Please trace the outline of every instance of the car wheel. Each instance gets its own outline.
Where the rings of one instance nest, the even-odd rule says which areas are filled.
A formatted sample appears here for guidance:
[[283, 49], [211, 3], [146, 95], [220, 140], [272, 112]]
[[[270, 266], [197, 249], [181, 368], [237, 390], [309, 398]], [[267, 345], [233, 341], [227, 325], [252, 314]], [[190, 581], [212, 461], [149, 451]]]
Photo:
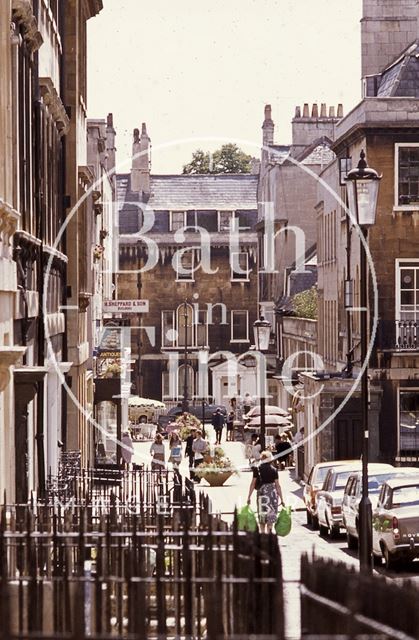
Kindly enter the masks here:
[[339, 534], [340, 533], [340, 529], [339, 526], [334, 525], [330, 525], [328, 518], [326, 518], [327, 520], [327, 528], [328, 536], [332, 539], [336, 538]]
[[320, 523], [319, 524], [319, 532], [320, 536], [325, 537], [327, 536], [328, 532], [328, 527]]
[[385, 568], [390, 571], [392, 570], [396, 570], [399, 564], [398, 560], [394, 557], [390, 553], [387, 547], [385, 546], [384, 545], [383, 553]]
[[306, 510], [307, 525], [312, 526], [313, 519], [312, 516], [311, 512], [307, 509]]
[[347, 538], [347, 543], [348, 549], [352, 550], [356, 550], [358, 547], [358, 539], [354, 536], [347, 532], [346, 536]]
[[315, 530], [315, 531], [319, 529], [319, 522], [318, 517], [313, 515], [312, 518], [312, 525], [311, 525], [313, 530]]
[[373, 562], [374, 566], [378, 568], [382, 566], [383, 557], [379, 555], [377, 555], [373, 553]]

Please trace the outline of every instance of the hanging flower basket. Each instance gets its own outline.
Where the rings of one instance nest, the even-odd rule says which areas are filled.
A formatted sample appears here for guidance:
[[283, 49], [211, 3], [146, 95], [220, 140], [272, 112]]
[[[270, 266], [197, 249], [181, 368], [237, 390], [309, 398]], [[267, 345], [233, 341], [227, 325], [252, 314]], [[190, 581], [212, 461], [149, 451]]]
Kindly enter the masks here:
[[93, 250], [93, 256], [94, 260], [98, 260], [102, 258], [104, 251], [104, 246], [102, 245], [95, 245], [94, 249]]

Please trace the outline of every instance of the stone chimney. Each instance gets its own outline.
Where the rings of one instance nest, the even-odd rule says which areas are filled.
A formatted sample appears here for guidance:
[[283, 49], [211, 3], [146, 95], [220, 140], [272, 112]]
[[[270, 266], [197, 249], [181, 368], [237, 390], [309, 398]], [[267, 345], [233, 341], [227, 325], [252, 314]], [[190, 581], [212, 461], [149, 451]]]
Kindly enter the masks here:
[[274, 142], [274, 123], [271, 116], [271, 105], [265, 105], [264, 114], [264, 121], [262, 126], [263, 134], [263, 145], [266, 146], [272, 145]]
[[419, 0], [363, 0], [363, 16], [361, 20], [361, 43], [362, 65], [362, 78], [381, 73], [400, 54], [412, 43], [418, 38]]
[[334, 137], [334, 129], [335, 125], [343, 116], [343, 108], [340, 103], [337, 108], [337, 116], [335, 115], [336, 111], [334, 106], [329, 107], [324, 103], [321, 104], [320, 109], [317, 103], [313, 104], [310, 112], [309, 103], [304, 103], [302, 111], [298, 105], [295, 110], [295, 116], [292, 121], [292, 140], [291, 155], [298, 156], [302, 152], [305, 147], [309, 146], [321, 137], [326, 137], [333, 141]]
[[115, 159], [116, 151], [115, 142], [116, 132], [114, 128], [113, 121], [113, 114], [109, 113], [107, 117], [106, 134], [106, 144], [107, 158], [107, 162], [106, 166], [108, 171], [112, 170], [115, 166]]
[[146, 124], [142, 123], [141, 135], [139, 134], [139, 130], [135, 128], [133, 134], [132, 161], [131, 178], [131, 190], [146, 195], [150, 194], [150, 139], [147, 133]]

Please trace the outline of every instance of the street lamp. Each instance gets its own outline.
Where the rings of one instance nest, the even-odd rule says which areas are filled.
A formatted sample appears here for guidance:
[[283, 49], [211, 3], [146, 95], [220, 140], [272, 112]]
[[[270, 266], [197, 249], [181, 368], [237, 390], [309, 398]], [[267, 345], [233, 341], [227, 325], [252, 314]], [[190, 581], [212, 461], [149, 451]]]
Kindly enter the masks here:
[[368, 245], [368, 228], [375, 224], [379, 185], [381, 178], [375, 170], [368, 167], [365, 158], [365, 153], [362, 149], [357, 168], [350, 171], [346, 179], [349, 209], [355, 217], [364, 239], [360, 252], [360, 297], [361, 319], [361, 366], [365, 366], [361, 380], [362, 426], [363, 430], [362, 439], [362, 496], [359, 508], [359, 554], [361, 571], [372, 572], [372, 508], [368, 493], [369, 422], [368, 368], [367, 363], [368, 335], [368, 282], [366, 250]]
[[[255, 346], [257, 351], [262, 352], [268, 350], [269, 346], [271, 327], [271, 323], [268, 321], [261, 315], [259, 319], [255, 321], [253, 325]], [[260, 396], [260, 443], [263, 451], [265, 448], [265, 432], [266, 428], [265, 421], [265, 380], [261, 381], [262, 392]], [[260, 366], [260, 375], [262, 375], [262, 369]]]
[[188, 327], [188, 304], [186, 299], [184, 302], [183, 314], [184, 320], [184, 379], [183, 392], [182, 411], [187, 412], [189, 407], [188, 398], [188, 382], [187, 377], [188, 355], [188, 347], [187, 343], [188, 333], [187, 329]]

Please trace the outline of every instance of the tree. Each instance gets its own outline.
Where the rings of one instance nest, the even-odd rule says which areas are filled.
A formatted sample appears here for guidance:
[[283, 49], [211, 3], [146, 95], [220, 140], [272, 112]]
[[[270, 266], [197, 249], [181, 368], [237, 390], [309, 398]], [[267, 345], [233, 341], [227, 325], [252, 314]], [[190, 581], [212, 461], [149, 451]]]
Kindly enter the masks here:
[[191, 162], [183, 167], [183, 174], [206, 174], [211, 173], [210, 167], [211, 155], [209, 152], [205, 152], [201, 149], [197, 149], [192, 155], [192, 159]]
[[244, 153], [236, 144], [230, 143], [224, 145], [213, 153], [208, 152], [198, 149], [193, 153], [191, 162], [185, 165], [183, 169], [183, 174], [208, 174], [231, 173], [249, 173], [251, 169], [251, 163], [252, 157]]
[[296, 294], [292, 297], [293, 313], [294, 316], [307, 319], [317, 319], [317, 307], [318, 297], [317, 288], [314, 286], [309, 289]]

